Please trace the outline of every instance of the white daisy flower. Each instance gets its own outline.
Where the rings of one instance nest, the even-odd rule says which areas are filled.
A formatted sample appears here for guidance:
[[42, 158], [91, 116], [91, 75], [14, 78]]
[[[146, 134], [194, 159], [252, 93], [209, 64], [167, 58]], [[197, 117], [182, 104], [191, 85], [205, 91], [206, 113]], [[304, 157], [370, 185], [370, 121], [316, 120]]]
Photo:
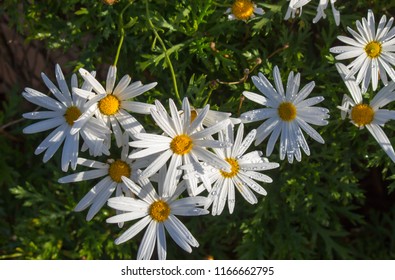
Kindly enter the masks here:
[[395, 100], [395, 83], [391, 82], [380, 90], [374, 97], [368, 105], [363, 102], [362, 92], [354, 76], [349, 77], [350, 75], [350, 71], [344, 64], [337, 63], [336, 66], [347, 87], [351, 94], [351, 98], [347, 95], [343, 96], [342, 106], [337, 107], [342, 111], [341, 116], [343, 120], [347, 115], [353, 124], [360, 128], [366, 127], [368, 130], [393, 162], [395, 162], [395, 152], [388, 138], [382, 128], [390, 120], [395, 120], [395, 110], [381, 109], [382, 107]]
[[[185, 226], [176, 216], [196, 216], [208, 214], [207, 210], [198, 207], [205, 205], [207, 198], [198, 196], [178, 199], [179, 195], [185, 190], [185, 184], [181, 183], [177, 188], [172, 189], [176, 192], [171, 192], [167, 185], [163, 185], [165, 172], [161, 170], [159, 175], [162, 179], [157, 193], [148, 179], [141, 178], [140, 183], [141, 187], [126, 177], [122, 177], [123, 181], [138, 198], [124, 197], [109, 198], [108, 205], [113, 208], [120, 211], [125, 211], [126, 213], [114, 216], [107, 219], [107, 223], [118, 223], [141, 219], [133, 225], [114, 241], [116, 245], [120, 244], [131, 239], [146, 227], [146, 230], [138, 250], [137, 259], [150, 259], [156, 245], [157, 248], [158, 259], [162, 260], [166, 259], [167, 250], [165, 229], [174, 241], [183, 249], [188, 252], [193, 252], [191, 247], [198, 247], [199, 243]], [[169, 193], [169, 196], [165, 196], [163, 192]]]
[[263, 9], [258, 7], [252, 1], [248, 0], [235, 0], [231, 7], [226, 10], [224, 14], [228, 14], [228, 19], [231, 20], [243, 20], [245, 21], [256, 16], [256, 14], [261, 15], [265, 14], [264, 13]]
[[328, 124], [327, 118], [329, 118], [328, 109], [320, 107], [311, 107], [325, 100], [322, 96], [305, 99], [311, 92], [315, 85], [314, 81], [309, 83], [299, 91], [300, 81], [300, 74], [298, 73], [294, 76], [294, 72], [290, 72], [285, 93], [283, 86], [278, 66], [274, 66], [274, 75], [275, 89], [261, 72], [258, 76], [252, 76], [253, 83], [264, 96], [245, 91], [243, 95], [249, 99], [259, 104], [269, 107], [250, 111], [242, 114], [240, 118], [244, 123], [264, 120], [268, 119], [257, 128], [257, 133], [255, 145], [259, 144], [271, 134], [266, 150], [266, 156], [270, 156], [273, 150], [275, 143], [280, 135], [280, 159], [283, 160], [286, 154], [289, 162], [292, 163], [294, 156], [298, 162], [301, 160], [301, 153], [300, 148], [302, 148], [306, 155], [310, 155], [310, 151], [304, 136], [302, 130], [319, 143], [324, 143], [324, 140], [319, 133], [310, 126], [308, 123], [322, 126]]
[[130, 197], [130, 192], [120, 177], [124, 176], [133, 180], [137, 181], [139, 169], [148, 165], [142, 161], [140, 162], [135, 162], [128, 158], [129, 151], [128, 136], [125, 132], [123, 136], [123, 145], [120, 158], [117, 159], [109, 158], [106, 163], [98, 161], [81, 158], [78, 158], [78, 164], [87, 167], [92, 168], [92, 170], [84, 171], [62, 177], [57, 181], [60, 183], [67, 183], [85, 181], [104, 177], [84, 196], [74, 209], [74, 211], [79, 212], [84, 210], [89, 207], [90, 207], [85, 220], [89, 221], [94, 217], [114, 192], [117, 197], [125, 195]]
[[113, 130], [118, 148], [122, 145], [122, 131], [119, 125], [132, 136], [137, 133], [144, 131], [143, 127], [128, 111], [136, 113], [149, 114], [153, 105], [128, 100], [140, 95], [156, 86], [156, 82], [144, 85], [139, 81], [130, 84], [131, 79], [129, 75], [125, 75], [114, 89], [117, 69], [116, 66], [110, 66], [107, 76], [106, 85], [106, 89], [87, 71], [81, 68], [79, 71], [82, 76], [93, 88], [98, 95], [83, 90], [75, 89], [76, 93], [88, 98], [92, 98], [100, 96], [99, 100], [92, 105], [75, 123], [74, 127], [71, 131], [72, 134], [76, 133], [93, 114], [99, 119], [103, 121], [107, 126]]
[[292, 17], [293, 18], [295, 18], [296, 15], [299, 14], [299, 17], [302, 13], [302, 7], [311, 1], [312, 0], [287, 0], [290, 2], [284, 19], [287, 20]]
[[[22, 95], [31, 102], [50, 111], [36, 111], [23, 114], [23, 117], [27, 119], [42, 120], [24, 128], [23, 133], [30, 134], [54, 129], [40, 144], [35, 151], [36, 156], [45, 151], [43, 162], [47, 162], [55, 153], [64, 142], [61, 160], [61, 167], [63, 171], [67, 171], [69, 166], [75, 171], [79, 150], [79, 138], [82, 137], [91, 154], [97, 156], [104, 154], [110, 154], [104, 143], [111, 132], [97, 120], [92, 118], [83, 125], [77, 134], [72, 135], [70, 132], [75, 125], [75, 121], [84, 113], [97, 98], [90, 101], [75, 94], [70, 92], [62, 71], [59, 65], [56, 65], [55, 70], [56, 77], [59, 88], [53, 84], [47, 76], [43, 73], [41, 75], [44, 82], [48, 88], [57, 100], [31, 88], [26, 88]], [[73, 75], [71, 81], [72, 87], [78, 87], [77, 75]], [[92, 89], [87, 83], [83, 83], [82, 88], [87, 91]]]
[[[320, 0], [320, 2], [317, 8], [317, 14], [315, 18], [313, 19], [313, 23], [317, 23], [321, 18], [326, 18], [326, 15], [324, 11], [327, 8], [329, 0]], [[331, 5], [334, 18], [337, 26], [340, 24], [340, 14], [338, 10], [334, 7], [334, 2], [335, 4], [336, 0], [330, 0]]]
[[[161, 103], [157, 100], [155, 101], [156, 109], [151, 109], [151, 114], [157, 125], [163, 130], [165, 134], [161, 135], [146, 133], [139, 133], [134, 136], [139, 140], [128, 143], [135, 148], [143, 148], [142, 150], [132, 153], [129, 157], [134, 159], [143, 158], [154, 154], [158, 157], [142, 172], [141, 176], [148, 178], [161, 168], [170, 158], [169, 171], [166, 176], [165, 181], [165, 185], [171, 186], [170, 191], [173, 192], [174, 182], [180, 177], [182, 172], [178, 169], [179, 166], [200, 160], [211, 164], [216, 167], [230, 171], [230, 165], [224, 160], [219, 158], [214, 154], [205, 148], [221, 148], [232, 144], [213, 140], [206, 138], [225, 128], [228, 124], [230, 120], [225, 120], [207, 128], [200, 129], [209, 109], [209, 104], [199, 113], [195, 119], [191, 122], [191, 109], [188, 99], [184, 98], [182, 106], [183, 113], [181, 117], [172, 99], [169, 99], [169, 103], [171, 115], [170, 117]], [[192, 179], [188, 181], [188, 190], [191, 195], [194, 195], [197, 181]], [[168, 192], [163, 194], [169, 196]]]
[[353, 76], [358, 72], [356, 80], [359, 85], [362, 81], [362, 93], [366, 92], [371, 80], [373, 90], [377, 89], [379, 78], [386, 85], [388, 84], [387, 73], [394, 82], [395, 80], [395, 71], [393, 67], [395, 64], [395, 28], [391, 28], [394, 19], [392, 18], [387, 22], [385, 14], [383, 15], [379, 23], [376, 32], [374, 13], [369, 9], [367, 19], [362, 18], [362, 25], [360, 21], [356, 22], [358, 33], [347, 26], [348, 30], [354, 38], [339, 36], [337, 38], [349, 46], [340, 46], [331, 48], [329, 52], [336, 53], [340, 53], [334, 58], [341, 60], [355, 58], [347, 67], [351, 70], [346, 78]]
[[[206, 210], [213, 203], [211, 211], [212, 215], [221, 215], [227, 200], [229, 212], [232, 214], [235, 206], [235, 186], [249, 204], [256, 204], [258, 201], [255, 195], [250, 189], [262, 195], [267, 195], [266, 190], [254, 180], [266, 183], [271, 183], [272, 179], [266, 175], [256, 171], [270, 170], [279, 167], [279, 164], [270, 162], [265, 158], [261, 156], [263, 154], [259, 151], [255, 151], [245, 154], [255, 138], [256, 134], [256, 129], [249, 132], [243, 141], [244, 125], [240, 123], [235, 140], [233, 128], [230, 124], [225, 131], [219, 131], [219, 139], [223, 141], [229, 141], [234, 145], [230, 148], [214, 149], [214, 152], [221, 158], [227, 161], [231, 166], [231, 172], [226, 172], [207, 165], [202, 166], [203, 171], [208, 178], [211, 184], [214, 184], [213, 189], [209, 191], [208, 202], [205, 206]], [[200, 169], [190, 165], [181, 167], [187, 170], [191, 168], [191, 176], [193, 171]]]

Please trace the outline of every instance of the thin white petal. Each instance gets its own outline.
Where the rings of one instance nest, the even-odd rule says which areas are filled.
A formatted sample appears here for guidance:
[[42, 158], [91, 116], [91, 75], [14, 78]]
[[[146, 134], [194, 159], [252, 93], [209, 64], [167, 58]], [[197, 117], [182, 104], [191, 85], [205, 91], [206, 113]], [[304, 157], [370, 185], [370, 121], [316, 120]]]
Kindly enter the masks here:
[[65, 119], [63, 116], [59, 116], [54, 118], [41, 121], [38, 122], [30, 125], [23, 129], [23, 133], [27, 134], [31, 134], [48, 130], [52, 129], [59, 126], [64, 123], [65, 123]]
[[166, 164], [167, 160], [172, 156], [173, 153], [170, 149], [165, 151], [159, 156], [142, 172], [141, 176], [146, 178], [151, 176], [155, 173], [165, 164]]
[[177, 168], [182, 164], [182, 157], [181, 155], [173, 154], [171, 158], [170, 162], [165, 179], [164, 184], [165, 187], [163, 191], [163, 195], [166, 197], [171, 197], [173, 194], [177, 186], [177, 184], [182, 173], [183, 172]]
[[[118, 83], [114, 90], [113, 91], [113, 95], [115, 95], [119, 97], [122, 92], [123, 94], [123, 92], [129, 84], [131, 80], [130, 76], [128, 75], [124, 75]], [[120, 100], [124, 100], [122, 99], [120, 98]]]
[[157, 232], [157, 247], [158, 259], [161, 260], [165, 260], [166, 258], [167, 253], [166, 238], [165, 234], [164, 225], [163, 223], [159, 223], [158, 225]]
[[257, 109], [246, 112], [241, 114], [240, 117], [241, 121], [244, 123], [248, 123], [252, 122], [259, 121], [270, 118], [276, 115], [277, 113], [277, 109], [271, 108], [263, 108], [261, 109]]
[[100, 83], [86, 70], [80, 67], [79, 72], [84, 79], [86, 81], [90, 84], [97, 93], [102, 94], [106, 94], [106, 91]]
[[112, 183], [112, 181], [108, 176], [97, 183], [79, 202], [76, 206], [74, 210], [75, 211], [80, 212], [78, 211], [82, 211], [92, 204], [93, 201], [96, 197], [101, 192]]
[[136, 113], [143, 114], [149, 114], [151, 113], [151, 109], [155, 109], [155, 107], [154, 105], [140, 102], [132, 101], [122, 101], [122, 108], [129, 111]]
[[366, 127], [375, 139], [390, 158], [394, 163], [395, 161], [395, 153], [391, 143], [390, 142], [388, 138], [382, 129], [379, 125], [371, 124], [367, 124]]
[[144, 218], [137, 222], [127, 230], [118, 238], [115, 240], [115, 244], [119, 245], [120, 244], [125, 242], [132, 238], [136, 235], [148, 225], [152, 220], [153, 219], [149, 216], [144, 217]]
[[108, 206], [117, 210], [123, 211], [142, 212], [147, 213], [147, 209], [149, 208], [149, 204], [146, 202], [142, 200], [133, 198], [134, 197], [113, 197], [115, 198], [110, 198], [108, 201]]
[[156, 242], [156, 235], [158, 226], [157, 222], [152, 221], [148, 226], [143, 237], [142, 241], [141, 241], [137, 255], [137, 259], [142, 260], [148, 260], [151, 258]]
[[243, 155], [249, 147], [250, 147], [256, 136], [256, 130], [254, 129], [248, 133], [242, 142], [239, 146], [237, 150], [238, 151], [235, 151], [233, 155], [236, 157]]
[[111, 184], [106, 186], [103, 190], [100, 191], [93, 201], [93, 202], [87, 214], [86, 219], [88, 221], [90, 221], [98, 212], [105, 204], [110, 196], [112, 195], [116, 188], [117, 184], [116, 182], [111, 182]]
[[261, 105], [266, 105], [267, 101], [267, 100], [264, 96], [251, 92], [247, 91], [243, 91], [243, 93], [242, 94], [248, 99]]
[[296, 119], [301, 128], [311, 137], [318, 142], [323, 144], [324, 143], [325, 143], [324, 139], [321, 136], [321, 135], [308, 124], [303, 120], [299, 118]]
[[218, 156], [213, 153], [206, 150], [200, 147], [193, 147], [193, 152], [198, 158], [207, 163], [218, 169], [223, 170], [230, 172], [230, 164], [223, 159], [219, 158]]
[[56, 111], [64, 109], [65, 107], [64, 105], [52, 98], [36, 90], [29, 88], [25, 88], [24, 92], [22, 94], [25, 99], [32, 103], [50, 110]]
[[104, 169], [100, 169], [96, 170], [92, 170], [80, 172], [73, 174], [68, 175], [63, 177], [59, 179], [58, 180], [59, 183], [64, 183], [77, 182], [89, 180], [102, 177], [108, 174], [108, 170]]

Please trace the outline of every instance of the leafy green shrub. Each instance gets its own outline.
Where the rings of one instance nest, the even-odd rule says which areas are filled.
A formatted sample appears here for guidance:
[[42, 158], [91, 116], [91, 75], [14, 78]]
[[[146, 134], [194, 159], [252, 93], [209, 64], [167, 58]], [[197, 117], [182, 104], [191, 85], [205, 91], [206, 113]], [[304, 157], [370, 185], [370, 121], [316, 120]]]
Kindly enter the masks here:
[[[313, 24], [316, 6], [310, 3], [304, 7], [301, 16], [284, 21], [288, 1], [255, 1], [266, 13], [246, 21], [229, 21], [224, 13], [233, 1], [220, 2], [211, 0], [187, 1], [119, 1], [109, 6], [100, 1], [75, 0], [59, 1], [25, 1], [5, 0], [0, 9], [1, 17], [24, 38], [27, 44], [39, 42], [49, 54], [59, 51], [75, 58], [66, 62], [66, 81], [81, 67], [90, 70], [97, 69], [98, 80], [105, 80], [107, 65], [117, 64], [119, 77], [128, 74], [146, 84], [157, 81], [157, 86], [147, 94], [137, 97], [138, 101], [153, 104], [156, 98], [164, 103], [169, 97], [180, 103], [185, 96], [196, 109], [210, 103], [210, 109], [233, 113], [234, 117], [256, 108], [256, 104], [244, 98], [242, 91], [258, 92], [250, 77], [262, 72], [273, 83], [273, 67], [279, 66], [284, 82], [290, 71], [301, 73], [301, 85], [314, 81], [316, 85], [312, 95], [325, 97], [322, 106], [330, 110], [329, 124], [318, 129], [325, 141], [323, 145], [306, 138], [312, 154], [292, 164], [280, 159], [277, 144], [269, 160], [280, 163], [280, 168], [268, 172], [274, 183], [263, 185], [269, 195], [258, 197], [258, 204], [250, 205], [237, 194], [235, 211], [231, 215], [225, 210], [219, 217], [210, 215], [181, 219], [201, 245], [190, 254], [181, 250], [168, 238], [168, 259], [318, 259], [391, 259], [395, 257], [394, 228], [395, 223], [394, 184], [395, 169], [393, 163], [366, 129], [360, 130], [346, 120], [342, 120], [337, 106], [341, 105], [343, 95], [348, 92], [334, 65], [336, 61], [328, 49], [341, 43], [335, 38], [340, 35], [347, 36], [346, 26], [355, 27], [355, 21], [365, 17], [368, 9], [373, 9], [377, 19], [385, 14], [389, 17], [394, 14], [395, 4], [372, 1], [338, 1], [337, 8], [341, 13], [341, 24], [337, 27], [328, 7], [327, 18]], [[42, 157], [34, 155], [34, 149], [42, 140], [42, 134], [24, 135], [21, 130], [32, 122], [20, 120], [21, 114], [37, 108], [23, 100], [20, 92], [31, 84], [15, 84], [15, 87], [3, 94], [0, 115], [1, 124], [0, 199], [0, 254], [2, 259], [135, 259], [142, 233], [123, 245], [115, 245], [114, 240], [124, 231], [105, 221], [114, 214], [113, 208], [105, 207], [89, 222], [85, 222], [85, 212], [79, 213], [73, 212], [74, 207], [92, 186], [90, 181], [72, 184], [59, 184], [58, 179], [66, 174], [61, 171], [59, 151], [47, 164], [41, 164]], [[147, 130], [158, 130], [150, 116], [138, 116]], [[394, 123], [390, 122], [384, 127], [390, 140], [394, 144]], [[257, 123], [245, 124], [248, 131], [257, 127]], [[266, 151], [265, 141], [254, 149]], [[364, 97], [371, 98], [375, 93], [370, 89]], [[124, 41], [118, 52], [120, 37]], [[394, 109], [394, 104], [389, 104], [386, 109]]]

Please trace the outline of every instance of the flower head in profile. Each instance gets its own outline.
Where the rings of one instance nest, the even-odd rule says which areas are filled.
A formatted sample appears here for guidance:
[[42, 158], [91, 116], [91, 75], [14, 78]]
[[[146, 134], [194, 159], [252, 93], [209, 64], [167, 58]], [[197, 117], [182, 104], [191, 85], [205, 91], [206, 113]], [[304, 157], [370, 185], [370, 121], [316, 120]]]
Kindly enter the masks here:
[[[24, 128], [23, 132], [27, 134], [35, 133], [54, 129], [39, 145], [35, 151], [36, 156], [44, 152], [43, 162], [47, 162], [64, 142], [61, 160], [61, 167], [63, 171], [67, 171], [70, 164], [73, 171], [76, 167], [80, 146], [80, 136], [83, 138], [85, 146], [88, 148], [90, 153], [95, 156], [103, 154], [110, 154], [105, 144], [111, 131], [101, 124], [97, 119], [91, 118], [80, 127], [79, 133], [71, 134], [71, 130], [75, 127], [75, 121], [88, 110], [92, 103], [97, 102], [97, 97], [88, 102], [87, 98], [83, 98], [70, 91], [60, 66], [56, 65], [55, 70], [55, 74], [59, 89], [43, 72], [41, 75], [44, 82], [56, 99], [31, 88], [26, 88], [22, 95], [30, 102], [48, 110], [46, 111], [36, 111], [23, 114], [24, 119], [41, 120]], [[74, 74], [71, 80], [71, 84], [73, 88], [78, 88], [77, 76]], [[85, 83], [81, 87], [88, 92], [92, 89], [89, 84]]]
[[257, 128], [256, 140], [255, 144], [258, 145], [270, 135], [266, 150], [266, 155], [270, 156], [273, 150], [275, 143], [280, 136], [280, 159], [283, 160], [287, 154], [288, 162], [292, 163], [295, 157], [297, 161], [301, 161], [301, 154], [300, 147], [308, 155], [310, 155], [310, 150], [302, 131], [302, 130], [319, 143], [324, 143], [324, 140], [318, 132], [308, 124], [321, 125], [327, 125], [328, 109], [320, 107], [312, 107], [325, 99], [321, 96], [306, 99], [314, 88], [315, 84], [313, 81], [309, 83], [299, 91], [300, 81], [300, 74], [295, 74], [290, 71], [285, 93], [278, 67], [276, 66], [273, 71], [274, 75], [275, 89], [261, 72], [258, 76], [252, 76], [253, 83], [264, 96], [245, 91], [243, 95], [247, 98], [261, 105], [267, 106], [268, 108], [257, 109], [242, 114], [240, 118], [244, 123], [267, 120]]
[[[207, 198], [198, 196], [193, 197], [179, 198], [180, 194], [185, 190], [185, 185], [182, 181], [177, 188], [169, 189], [169, 185], [164, 185], [164, 177], [167, 171], [165, 166], [159, 171], [159, 185], [157, 193], [148, 179], [140, 177], [138, 184], [126, 177], [122, 177], [125, 184], [134, 194], [137, 198], [127, 197], [123, 197], [109, 198], [108, 205], [116, 210], [126, 212], [106, 219], [108, 223], [122, 223], [135, 220], [140, 219], [118, 237], [115, 241], [117, 245], [125, 242], [133, 238], [146, 227], [145, 233], [140, 244], [137, 255], [137, 259], [151, 259], [155, 246], [157, 249], [158, 259], [162, 260], [166, 259], [167, 251], [167, 247], [165, 230], [171, 237], [181, 248], [190, 253], [193, 247], [198, 247], [199, 243], [181, 221], [176, 216], [196, 216], [208, 214], [208, 211], [199, 207], [205, 205]], [[169, 196], [164, 195], [164, 192], [169, 193]]]
[[139, 81], [134, 82], [130, 85], [131, 79], [129, 75], [124, 76], [115, 87], [117, 68], [114, 66], [110, 66], [107, 76], [105, 88], [87, 71], [81, 68], [79, 71], [82, 76], [92, 87], [97, 94], [78, 89], [75, 89], [76, 93], [87, 98], [94, 98], [99, 96], [99, 100], [92, 105], [76, 122], [74, 127], [71, 132], [72, 134], [77, 132], [84, 124], [88, 120], [94, 115], [104, 123], [108, 128], [112, 128], [118, 148], [122, 146], [122, 132], [121, 127], [133, 137], [134, 134], [144, 131], [143, 127], [134, 116], [132, 116], [128, 111], [135, 113], [150, 114], [150, 109], [154, 106], [147, 104], [129, 100], [142, 94], [156, 86], [156, 82], [144, 85]]
[[[335, 4], [336, 0], [324, 0], [320, 0], [318, 5], [317, 8], [317, 13], [314, 19], [313, 18], [313, 23], [317, 23], [321, 18], [326, 18], [326, 15], [324, 11], [327, 7], [328, 6], [328, 2], [330, 1], [331, 3], [332, 10], [336, 25], [340, 25], [340, 14], [338, 10], [334, 7], [334, 2]], [[302, 13], [302, 7], [310, 2], [312, 0], [290, 0], [289, 6], [286, 13], [285, 20], [286, 20], [292, 17], [293, 19], [297, 14], [301, 15]]]
[[338, 107], [342, 112], [341, 113], [342, 120], [348, 116], [353, 124], [361, 129], [365, 126], [393, 162], [395, 162], [395, 152], [388, 138], [382, 128], [390, 120], [395, 120], [395, 110], [380, 109], [395, 100], [395, 83], [391, 82], [380, 90], [368, 104], [363, 102], [362, 92], [354, 76], [349, 77], [350, 70], [344, 64], [337, 63], [336, 66], [347, 87], [351, 95], [351, 99], [348, 95], [344, 95], [342, 105]]
[[[169, 98], [169, 104], [171, 117], [161, 103], [157, 99], [155, 102], [155, 109], [151, 109], [151, 114], [157, 125], [163, 130], [164, 134], [141, 133], [134, 135], [138, 140], [130, 142], [130, 146], [143, 149], [138, 151], [131, 153], [130, 157], [135, 159], [142, 158], [152, 155], [156, 155], [156, 157], [152, 162], [140, 175], [147, 178], [153, 175], [157, 171], [170, 159], [169, 170], [165, 178], [165, 184], [174, 187], [174, 182], [183, 174], [178, 168], [183, 164], [187, 164], [201, 160], [223, 169], [230, 171], [230, 166], [227, 162], [206, 149], [209, 148], [217, 148], [226, 146], [231, 144], [206, 138], [225, 128], [229, 122], [228, 118], [209, 127], [202, 129], [202, 124], [209, 110], [209, 105], [207, 105], [197, 114], [196, 118], [192, 121], [190, 104], [187, 98], [184, 98], [182, 106], [183, 114], [180, 116], [179, 112], [173, 100]], [[192, 180], [188, 180], [188, 190], [191, 195], [194, 195], [197, 182]]]
[[302, 7], [311, 1], [312, 0], [287, 0], [290, 2], [284, 19], [287, 20], [292, 17], [293, 19], [297, 14], [301, 15], [302, 13]]
[[234, 127], [230, 125], [224, 130], [219, 132], [219, 139], [225, 141], [229, 141], [233, 144], [231, 148], [214, 149], [214, 152], [221, 158], [227, 161], [231, 166], [231, 172], [226, 172], [205, 164], [201, 168], [197, 168], [192, 165], [181, 167], [186, 170], [191, 169], [191, 175], [196, 176], [192, 171], [203, 169], [205, 176], [209, 178], [211, 184], [213, 184], [213, 188], [209, 192], [208, 201], [204, 208], [212, 206], [211, 215], [221, 215], [227, 201], [229, 213], [233, 213], [236, 199], [235, 192], [235, 188], [239, 191], [243, 198], [251, 204], [256, 204], [258, 201], [252, 190], [262, 195], [267, 195], [266, 191], [257, 181], [265, 183], [271, 183], [272, 179], [268, 176], [257, 171], [260, 171], [273, 169], [279, 167], [278, 163], [269, 162], [266, 158], [262, 157], [262, 152], [256, 151], [245, 153], [255, 139], [256, 133], [255, 129], [250, 131], [243, 140], [244, 126], [241, 122], [238, 128], [236, 137], [234, 137]]
[[135, 162], [128, 158], [129, 151], [128, 136], [125, 132], [123, 138], [123, 145], [120, 158], [109, 158], [107, 162], [103, 162], [81, 158], [78, 158], [78, 164], [92, 169], [91, 170], [83, 171], [68, 175], [63, 177], [58, 180], [59, 183], [64, 183], [77, 182], [102, 178], [98, 183], [94, 185], [90, 191], [84, 196], [76, 206], [74, 210], [78, 212], [82, 211], [89, 207], [89, 210], [85, 220], [90, 221], [95, 216], [107, 201], [110, 196], [115, 192], [115, 196], [130, 196], [131, 192], [122, 181], [123, 176], [136, 181], [138, 176], [137, 175], [138, 169], [147, 166], [142, 162]]
[[248, 0], [235, 0], [231, 7], [226, 10], [225, 14], [228, 14], [228, 19], [231, 20], [243, 20], [245, 21], [256, 16], [256, 14], [261, 15], [265, 14], [264, 13], [263, 9], [258, 7], [252, 1]]
[[357, 32], [348, 27], [347, 28], [353, 37], [338, 36], [339, 40], [347, 44], [346, 46], [331, 47], [330, 52], [338, 54], [335, 58], [338, 60], [351, 59], [355, 60], [346, 66], [351, 70], [346, 78], [347, 79], [356, 74], [356, 82], [361, 85], [362, 93], [366, 92], [371, 81], [373, 90], [377, 89], [379, 78], [386, 86], [388, 82], [387, 74], [395, 82], [395, 71], [393, 68], [395, 64], [395, 29], [392, 25], [394, 19], [391, 17], [388, 22], [385, 15], [382, 16], [376, 31], [374, 13], [369, 9], [367, 19], [363, 18], [361, 24], [360, 20], [356, 22]]
[[[313, 19], [313, 23], [317, 23], [321, 18], [326, 18], [326, 15], [324, 11], [327, 8], [329, 0], [320, 0], [319, 4], [317, 8], [317, 14], [315, 18]], [[330, 0], [331, 5], [332, 9], [333, 17], [334, 15], [335, 22], [337, 26], [340, 24], [340, 14], [338, 10], [334, 7], [334, 2], [335, 4], [336, 0]]]

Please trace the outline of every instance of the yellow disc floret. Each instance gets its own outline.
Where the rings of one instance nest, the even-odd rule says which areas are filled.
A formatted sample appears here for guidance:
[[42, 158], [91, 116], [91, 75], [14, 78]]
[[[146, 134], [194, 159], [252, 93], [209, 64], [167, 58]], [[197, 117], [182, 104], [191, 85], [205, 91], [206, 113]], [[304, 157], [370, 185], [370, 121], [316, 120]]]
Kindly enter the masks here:
[[352, 108], [351, 113], [351, 118], [356, 125], [360, 127], [369, 124], [373, 121], [375, 111], [369, 105], [365, 104], [357, 104]]
[[118, 112], [118, 111], [120, 107], [120, 100], [115, 96], [111, 94], [108, 94], [108, 95], [99, 101], [98, 107], [101, 113], [105, 115], [113, 115]]
[[129, 165], [124, 161], [118, 159], [111, 163], [109, 169], [109, 175], [114, 182], [121, 183], [122, 181], [122, 176], [129, 177], [130, 177], [131, 171], [131, 169]]
[[187, 135], [186, 134], [182, 134], [175, 137], [174, 137], [170, 144], [170, 147], [173, 152], [179, 155], [183, 155], [188, 153], [192, 150], [193, 146], [193, 142], [191, 138]]
[[249, 0], [236, 0], [233, 4], [231, 9], [232, 11], [232, 13], [237, 19], [242, 20], [246, 20], [250, 18], [253, 14], [254, 10], [254, 4]]
[[284, 102], [280, 104], [278, 108], [278, 114], [280, 118], [284, 121], [290, 122], [296, 118], [297, 112], [296, 107], [290, 102]]
[[149, 214], [153, 220], [157, 221], [158, 222], [162, 222], [166, 220], [170, 214], [171, 210], [169, 206], [165, 201], [159, 200], [151, 204], [151, 205], [149, 208]]
[[237, 175], [239, 171], [240, 168], [238, 162], [235, 158], [227, 158], [225, 159], [231, 166], [231, 170], [230, 172], [220, 171], [221, 175], [225, 178], [231, 178]]
[[69, 106], [71, 107], [68, 107], [64, 115], [64, 117], [67, 123], [71, 126], [72, 126], [77, 119], [81, 116], [81, 112], [78, 107], [74, 106]]
[[380, 43], [376, 41], [370, 41], [365, 47], [365, 49], [364, 49], [368, 57], [372, 58], [376, 58], [381, 54], [382, 48], [381, 43]]

